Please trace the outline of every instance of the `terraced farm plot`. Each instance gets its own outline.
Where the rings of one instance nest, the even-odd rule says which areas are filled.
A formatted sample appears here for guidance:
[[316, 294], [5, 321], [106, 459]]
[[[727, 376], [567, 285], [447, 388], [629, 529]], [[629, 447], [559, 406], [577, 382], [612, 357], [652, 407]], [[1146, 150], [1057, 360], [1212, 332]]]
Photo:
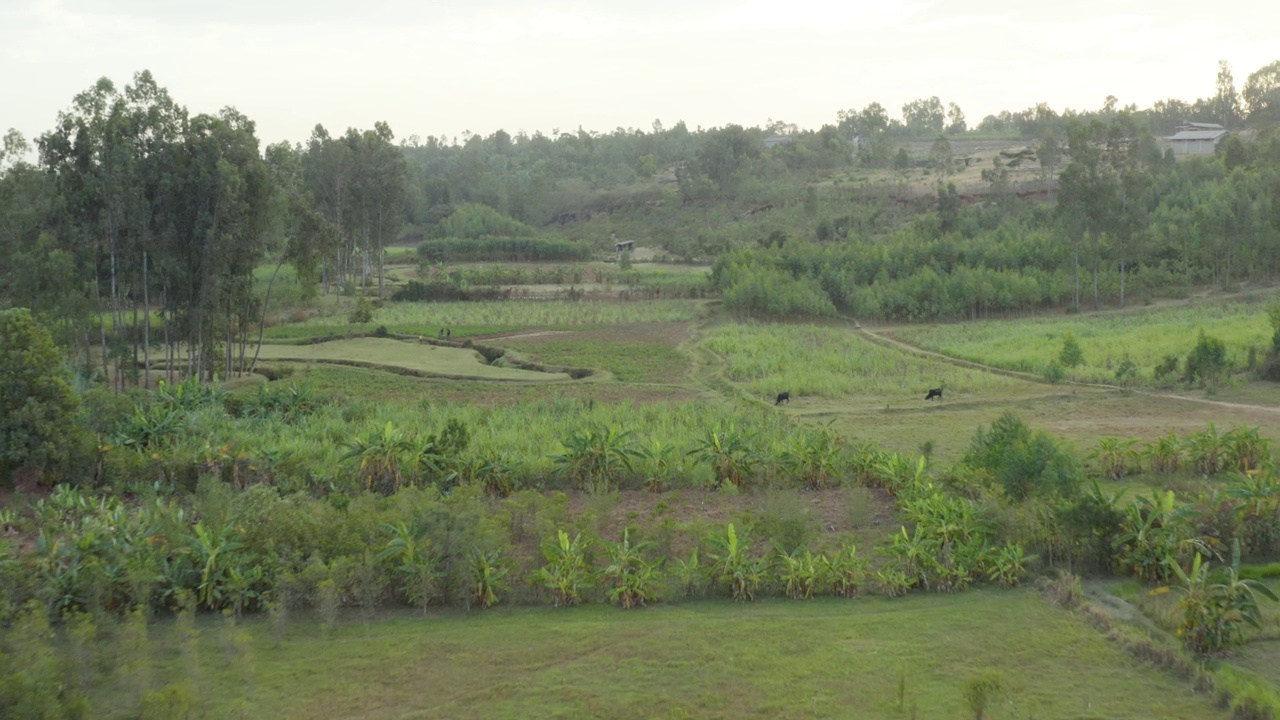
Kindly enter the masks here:
[[[315, 622], [297, 620], [276, 648], [266, 621], [254, 617], [243, 624], [253, 662], [228, 662], [220, 628], [207, 622], [199, 650], [209, 717], [235, 715], [286, 718], [524, 718], [531, 717], [690, 718], [967, 718], [962, 686], [982, 672], [997, 672], [1006, 688], [988, 710], [990, 717], [1153, 718], [1197, 720], [1228, 717], [1209, 697], [1131, 657], [1073, 615], [1048, 605], [1031, 591], [977, 590], [957, 595], [920, 594], [897, 600], [876, 597], [851, 600], [769, 601], [750, 604], [715, 602], [655, 606], [632, 613], [602, 606], [555, 610], [539, 608], [422, 616], [403, 614], [365, 625], [350, 615], [330, 634], [317, 633]], [[169, 674], [184, 665], [173, 661], [162, 670]], [[111, 707], [116, 699], [103, 696], [100, 707]], [[153, 633], [164, 644], [167, 629]]]
[[929, 388], [944, 387], [948, 401], [974, 396], [1007, 398], [1043, 394], [1043, 388], [1032, 383], [883, 347], [865, 339], [851, 328], [841, 326], [726, 324], [709, 330], [704, 345], [724, 360], [726, 378], [753, 395], [767, 397], [787, 389], [794, 400], [807, 397], [841, 400], [841, 407], [880, 407], [923, 399]]
[[[482, 326], [498, 326], [514, 328], [541, 328], [643, 322], [685, 322], [696, 317], [705, 301], [689, 300], [636, 301], [629, 302], [607, 301], [552, 301], [421, 302], [391, 303], [375, 311], [373, 324], [394, 325], [419, 325], [433, 333], [441, 327]], [[317, 316], [295, 325], [300, 326], [335, 324], [334, 316]]]
[[1154, 367], [1170, 355], [1183, 359], [1196, 343], [1200, 330], [1225, 342], [1229, 361], [1236, 369], [1246, 366], [1250, 347], [1261, 357], [1270, 345], [1272, 332], [1266, 313], [1266, 301], [1236, 301], [1169, 307], [1140, 312], [1108, 313], [1015, 320], [998, 320], [893, 329], [891, 334], [918, 346], [964, 359], [1008, 369], [1042, 374], [1061, 352], [1065, 333], [1071, 331], [1083, 352], [1084, 364], [1066, 370], [1069, 378], [1095, 382], [1115, 382], [1117, 365], [1127, 356], [1138, 366], [1139, 381], [1152, 382]]
[[261, 358], [268, 360], [307, 362], [330, 362], [370, 367], [396, 368], [445, 377], [492, 380], [519, 381], [562, 381], [570, 379], [567, 374], [540, 372], [522, 369], [487, 365], [477, 351], [464, 348], [445, 347], [383, 338], [357, 338], [306, 345], [262, 345]]
[[530, 358], [550, 365], [597, 368], [609, 371], [619, 382], [636, 383], [680, 383], [689, 371], [689, 358], [676, 347], [691, 336], [687, 323], [633, 323], [592, 330], [567, 331], [521, 334], [494, 338], [485, 341], [513, 349]]

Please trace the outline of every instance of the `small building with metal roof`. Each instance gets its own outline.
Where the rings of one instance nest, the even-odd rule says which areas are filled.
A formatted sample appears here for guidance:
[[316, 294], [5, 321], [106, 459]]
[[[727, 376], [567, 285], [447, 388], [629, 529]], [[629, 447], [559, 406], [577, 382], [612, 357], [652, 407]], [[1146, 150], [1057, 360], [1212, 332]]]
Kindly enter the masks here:
[[[1229, 133], [1219, 125], [1216, 129], [1182, 129], [1174, 135], [1166, 138], [1176, 157], [1191, 156], [1212, 155], [1215, 151], [1217, 143]], [[1193, 124], [1197, 125], [1209, 125], [1207, 124]]]

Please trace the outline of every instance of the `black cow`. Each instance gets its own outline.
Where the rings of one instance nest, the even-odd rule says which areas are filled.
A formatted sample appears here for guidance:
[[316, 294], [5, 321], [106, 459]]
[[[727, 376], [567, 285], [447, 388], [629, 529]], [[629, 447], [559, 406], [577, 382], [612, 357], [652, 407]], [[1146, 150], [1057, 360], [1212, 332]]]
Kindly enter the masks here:
[[936, 397], [940, 402], [943, 398], [943, 388], [936, 388], [934, 389], [930, 389], [927, 394], [925, 399], [926, 401], [931, 400]]
[[778, 405], [784, 402], [789, 402], [790, 398], [790, 394], [788, 390], [788, 392], [782, 392], [777, 395], [775, 405]]

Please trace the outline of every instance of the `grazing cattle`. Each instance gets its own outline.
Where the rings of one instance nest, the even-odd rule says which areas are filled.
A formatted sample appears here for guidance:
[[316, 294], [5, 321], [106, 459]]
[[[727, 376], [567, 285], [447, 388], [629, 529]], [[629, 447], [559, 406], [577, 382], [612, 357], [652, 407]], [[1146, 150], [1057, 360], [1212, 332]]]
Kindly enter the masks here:
[[779, 393], [776, 398], [775, 405], [778, 405], [784, 402], [789, 402], [790, 398], [790, 394], [789, 391]]
[[936, 388], [934, 389], [930, 389], [927, 394], [925, 399], [926, 401], [931, 400], [936, 397], [940, 402], [943, 398], [943, 388]]

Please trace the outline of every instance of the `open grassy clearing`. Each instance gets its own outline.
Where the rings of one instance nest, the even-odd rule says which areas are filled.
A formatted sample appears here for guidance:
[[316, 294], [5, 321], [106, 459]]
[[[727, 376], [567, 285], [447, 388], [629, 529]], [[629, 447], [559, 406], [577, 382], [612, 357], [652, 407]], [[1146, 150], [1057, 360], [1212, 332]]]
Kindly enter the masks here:
[[987, 426], [1005, 412], [1012, 412], [1034, 428], [1045, 430], [1072, 446], [1083, 459], [1102, 437], [1136, 438], [1148, 442], [1172, 430], [1181, 437], [1204, 430], [1211, 422], [1222, 432], [1240, 424], [1258, 427], [1262, 436], [1280, 442], [1280, 428], [1275, 424], [1280, 415], [1258, 408], [1238, 407], [1167, 397], [1082, 388], [1043, 385], [1041, 394], [1012, 398], [971, 398], [926, 404], [918, 398], [894, 399], [887, 408], [843, 406], [840, 402], [816, 402], [799, 406], [797, 411], [816, 421], [831, 422], [835, 428], [848, 437], [874, 441], [887, 449], [916, 453], [926, 441], [932, 441], [932, 458], [946, 463], [960, 459], [978, 426]]
[[1194, 347], [1200, 330], [1225, 342], [1232, 367], [1245, 368], [1251, 347], [1261, 360], [1273, 334], [1266, 315], [1267, 302], [1259, 298], [1225, 302], [1209, 302], [1152, 309], [1148, 311], [976, 322], [892, 329], [892, 335], [926, 348], [961, 358], [1014, 370], [1042, 374], [1061, 352], [1065, 332], [1073, 333], [1084, 353], [1084, 364], [1067, 370], [1068, 378], [1096, 382], [1114, 382], [1117, 365], [1127, 356], [1138, 366], [1140, 382], [1152, 383], [1154, 367], [1170, 354], [1182, 358]]
[[548, 373], [486, 364], [483, 357], [475, 350], [416, 343], [385, 338], [358, 338], [305, 345], [277, 345], [263, 344], [260, 357], [265, 360], [296, 362], [357, 362], [365, 365], [401, 368], [434, 375], [461, 378], [513, 381], [549, 381], [568, 380], [569, 376], [563, 373]]
[[[558, 717], [666, 718], [965, 717], [962, 684], [984, 672], [999, 673], [1006, 690], [988, 710], [991, 717], [1226, 718], [1211, 700], [1147, 665], [1139, 664], [1071, 614], [1048, 605], [1032, 592], [980, 590], [958, 595], [914, 595], [897, 601], [880, 598], [739, 604], [712, 602], [654, 607], [632, 613], [599, 606], [568, 610], [516, 609], [467, 614], [395, 615], [364, 625], [352, 614], [327, 636], [314, 620], [297, 618], [276, 647], [265, 622], [255, 618], [244, 623], [239, 644], [228, 648], [223, 620], [200, 623], [197, 688], [207, 717], [350, 718], [499, 718]], [[175, 681], [184, 666], [167, 625], [153, 628], [157, 680]], [[127, 693], [118, 686], [94, 699], [96, 708], [127, 708]], [[896, 696], [903, 682], [901, 707]]]
[[688, 323], [636, 323], [611, 326], [596, 330], [580, 330], [545, 333], [518, 334], [508, 337], [491, 338], [485, 341], [518, 351], [523, 356], [549, 365], [597, 368], [607, 370], [620, 382], [652, 383], [678, 383], [683, 381], [689, 370], [690, 358], [676, 348], [690, 338]]
[[793, 325], [723, 324], [708, 330], [704, 344], [724, 360], [726, 377], [753, 395], [767, 397], [787, 389], [794, 399], [813, 395], [825, 399], [853, 397], [872, 406], [922, 400], [928, 388], [945, 387], [948, 400], [980, 397], [1025, 395], [1029, 384], [1023, 381], [881, 347], [858, 336], [854, 330], [845, 326]]

